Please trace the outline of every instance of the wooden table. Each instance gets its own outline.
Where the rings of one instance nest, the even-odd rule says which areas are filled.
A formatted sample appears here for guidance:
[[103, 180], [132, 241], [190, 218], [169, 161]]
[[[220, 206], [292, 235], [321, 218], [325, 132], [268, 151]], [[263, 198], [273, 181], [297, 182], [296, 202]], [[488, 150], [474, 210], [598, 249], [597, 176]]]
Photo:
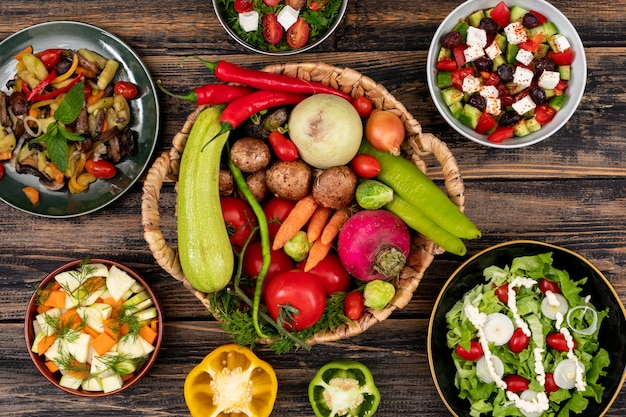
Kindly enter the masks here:
[[[194, 53], [212, 59], [225, 59], [257, 69], [270, 63], [312, 61], [352, 67], [386, 86], [423, 125], [424, 131], [436, 134], [449, 145], [458, 162], [466, 186], [466, 212], [483, 231], [483, 238], [468, 244], [469, 255], [497, 243], [513, 239], [534, 239], [567, 247], [589, 258], [609, 279], [622, 299], [626, 301], [626, 240], [624, 216], [626, 189], [626, 143], [624, 139], [626, 74], [623, 28], [626, 18], [626, 0], [590, 3], [577, 0], [556, 0], [551, 2], [566, 14], [579, 31], [584, 44], [589, 67], [587, 88], [577, 113], [559, 133], [538, 145], [516, 150], [489, 149], [466, 140], [447, 126], [437, 112], [427, 90], [425, 60], [432, 33], [459, 1], [351, 1], [344, 20], [333, 36], [312, 52], [281, 59], [248, 53], [230, 38], [219, 24], [209, 1], [69, 1], [35, 2], [3, 0], [0, 12], [0, 40], [30, 25], [50, 20], [77, 20], [96, 25], [124, 39], [143, 59], [155, 79], [165, 80], [173, 91], [182, 91], [210, 80], [207, 70], [197, 65], [178, 66], [181, 58]], [[70, 219], [37, 218], [2, 204], [0, 213], [0, 413], [15, 416], [49, 416], [89, 414], [96, 416], [188, 416], [182, 389], [186, 374], [211, 350], [231, 340], [195, 298], [157, 265], [143, 237], [141, 218], [142, 179], [121, 199], [93, 214]], [[163, 305], [166, 320], [164, 344], [153, 368], [136, 386], [121, 395], [92, 400], [70, 396], [49, 385], [32, 365], [23, 338], [23, 316], [28, 299], [43, 276], [65, 262], [88, 256], [106, 257], [129, 265], [151, 281]], [[273, 416], [312, 416], [306, 393], [308, 382], [317, 369], [329, 360], [344, 358], [360, 360], [372, 369], [383, 398], [377, 416], [443, 416], [449, 414], [439, 398], [430, 375], [426, 353], [426, 333], [429, 316], [440, 287], [464, 259], [444, 253], [436, 258], [408, 306], [358, 337], [279, 356], [264, 348], [257, 353], [277, 370], [280, 388]], [[169, 149], [172, 138], [194, 106], [161, 95], [162, 125], [156, 154]], [[607, 416], [626, 416], [626, 393], [623, 389]], [[173, 202], [173, 184], [164, 187], [165, 201]]]

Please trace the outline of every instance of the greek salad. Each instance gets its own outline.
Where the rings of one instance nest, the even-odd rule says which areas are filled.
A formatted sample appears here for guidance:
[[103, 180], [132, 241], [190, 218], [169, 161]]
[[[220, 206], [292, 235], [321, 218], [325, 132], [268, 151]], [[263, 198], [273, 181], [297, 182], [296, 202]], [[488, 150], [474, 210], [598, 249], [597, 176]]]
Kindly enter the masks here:
[[570, 43], [554, 23], [541, 13], [514, 5], [510, 7], [502, 0], [493, 8], [477, 10], [462, 20], [449, 32], [442, 36], [437, 61], [437, 83], [445, 103], [454, 117], [478, 133], [488, 135], [488, 140], [497, 143], [510, 138], [524, 136], [539, 130], [554, 117], [566, 102], [568, 82], [571, 78], [571, 65], [576, 57]]
[[590, 401], [601, 402], [604, 388], [599, 382], [610, 362], [608, 352], [598, 344], [598, 335], [602, 321], [608, 314], [608, 308], [599, 311], [582, 289], [587, 277], [577, 281], [572, 280], [567, 271], [556, 269], [552, 264], [552, 252], [515, 258], [508, 267], [490, 266], [482, 270], [486, 282], [469, 289], [446, 315], [447, 329], [447, 345], [451, 350], [456, 369], [455, 384], [459, 390], [459, 397], [470, 402], [470, 415], [515, 416], [535, 417], [544, 416], [565, 416], [583, 413]]

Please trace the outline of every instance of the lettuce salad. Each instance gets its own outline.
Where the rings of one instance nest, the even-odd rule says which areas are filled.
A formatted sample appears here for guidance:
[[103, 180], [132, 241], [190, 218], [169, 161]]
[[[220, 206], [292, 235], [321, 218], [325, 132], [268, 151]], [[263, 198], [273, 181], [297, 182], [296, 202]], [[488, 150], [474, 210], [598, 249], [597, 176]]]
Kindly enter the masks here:
[[[552, 267], [552, 252], [536, 255], [512, 259], [511, 265], [504, 268], [490, 266], [484, 269], [485, 282], [469, 290], [446, 315], [447, 329], [447, 346], [453, 350], [452, 355], [456, 368], [455, 385], [460, 390], [459, 397], [468, 400], [471, 405], [470, 415], [517, 416], [531, 417], [546, 416], [563, 417], [584, 412], [590, 401], [601, 402], [604, 387], [597, 382], [610, 363], [608, 351], [599, 346], [598, 337], [601, 322], [608, 315], [609, 309], [598, 311], [589, 297], [582, 292], [588, 277], [574, 282], [566, 271]], [[497, 325], [490, 325], [491, 318], [499, 318]], [[561, 343], [554, 344], [550, 338], [561, 339]]]

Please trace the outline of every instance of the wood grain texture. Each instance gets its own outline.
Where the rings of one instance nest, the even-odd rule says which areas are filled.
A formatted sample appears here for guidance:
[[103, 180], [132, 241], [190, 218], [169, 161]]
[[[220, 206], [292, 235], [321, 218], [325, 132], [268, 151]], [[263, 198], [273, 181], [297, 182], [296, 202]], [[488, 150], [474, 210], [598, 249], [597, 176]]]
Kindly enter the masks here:
[[[457, 159], [466, 187], [466, 212], [483, 232], [483, 238], [468, 243], [468, 256], [502, 241], [521, 238], [539, 240], [567, 247], [589, 258], [606, 276], [622, 299], [626, 301], [626, 139], [626, 44], [622, 29], [626, 20], [626, 0], [593, 3], [576, 0], [552, 0], [576, 26], [583, 41], [588, 64], [587, 87], [578, 110], [566, 126], [550, 139], [527, 148], [508, 150], [486, 148], [460, 137], [439, 116], [427, 89], [425, 61], [431, 38], [443, 18], [461, 2], [449, 0], [433, 2], [409, 0], [385, 1], [366, 0], [350, 1], [346, 16], [335, 34], [312, 52], [281, 59], [249, 53], [231, 39], [221, 27], [208, 0], [179, 2], [174, 0], [147, 1], [32, 1], [3, 0], [0, 10], [0, 40], [30, 25], [52, 20], [76, 20], [99, 26], [124, 40], [141, 56], [155, 80], [160, 79], [171, 90], [181, 92], [214, 80], [209, 71], [193, 60], [180, 67], [181, 59], [193, 53], [212, 60], [224, 59], [255, 68], [286, 61], [293, 62], [318, 61], [352, 68], [383, 84], [422, 124], [424, 132], [433, 133], [446, 142]], [[182, 389], [186, 373], [215, 347], [230, 342], [230, 337], [191, 294], [157, 265], [142, 235], [140, 180], [121, 198], [99, 212], [72, 219], [50, 219], [31, 216], [6, 205], [0, 206], [0, 415], [41, 417], [77, 414], [88, 408], [93, 416], [188, 416]], [[50, 271], [70, 260], [96, 255], [125, 263], [150, 280], [165, 310], [165, 337], [160, 356], [146, 377], [124, 394], [95, 401], [72, 397], [48, 385], [31, 363], [23, 337], [25, 307], [39, 281]], [[408, 305], [358, 337], [279, 356], [263, 347], [256, 353], [276, 369], [280, 386], [273, 416], [312, 416], [306, 393], [308, 382], [318, 368], [330, 360], [344, 358], [360, 360], [371, 368], [383, 397], [377, 416], [449, 416], [438, 395], [429, 372], [426, 350], [427, 325], [438, 292], [463, 259], [445, 253], [435, 259]], [[168, 150], [173, 137], [195, 106], [160, 94], [162, 124], [155, 155]], [[175, 184], [165, 183], [160, 202], [166, 213], [160, 220], [164, 233], [175, 243]], [[606, 416], [626, 416], [626, 387]], [[441, 174], [432, 169], [431, 175], [441, 185]]]

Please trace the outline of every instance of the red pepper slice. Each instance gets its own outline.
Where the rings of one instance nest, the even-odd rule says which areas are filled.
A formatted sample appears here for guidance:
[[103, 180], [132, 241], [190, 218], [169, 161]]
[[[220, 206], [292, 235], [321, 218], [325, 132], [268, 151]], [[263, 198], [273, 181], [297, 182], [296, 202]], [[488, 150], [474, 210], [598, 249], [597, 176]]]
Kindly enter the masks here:
[[37, 95], [38, 96], [33, 97], [33, 101], [40, 101], [54, 98], [60, 94], [64, 93], [68, 91], [76, 84], [83, 79], [83, 75], [79, 74], [78, 76], [73, 79], [70, 83], [63, 87], [55, 90], [49, 93]]
[[453, 71], [457, 69], [457, 66], [456, 61], [449, 57], [442, 57], [437, 63], [437, 68], [438, 70], [447, 71]]
[[27, 101], [31, 101], [49, 85], [57, 76], [56, 71], [52, 70], [49, 74], [49, 75], [34, 88], [27, 93], [26, 95], [26, 99]]

